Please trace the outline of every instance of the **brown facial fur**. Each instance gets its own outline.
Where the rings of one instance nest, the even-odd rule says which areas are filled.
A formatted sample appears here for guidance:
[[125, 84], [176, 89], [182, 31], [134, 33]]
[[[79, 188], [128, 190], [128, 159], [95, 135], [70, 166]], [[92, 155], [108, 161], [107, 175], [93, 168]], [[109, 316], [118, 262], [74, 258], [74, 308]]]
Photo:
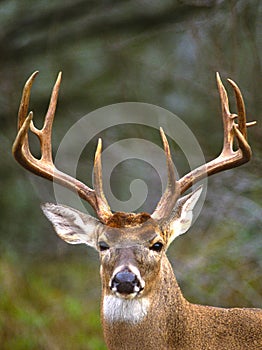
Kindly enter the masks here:
[[[154, 278], [159, 272], [162, 254], [165, 254], [165, 243], [162, 238], [160, 229], [153, 219], [152, 219], [146, 215], [141, 214], [142, 221], [145, 217], [147, 222], [134, 226], [127, 226], [119, 228], [113, 227], [109, 227], [100, 238], [100, 240], [106, 242], [110, 248], [104, 252], [100, 252], [101, 266], [101, 274], [102, 282], [107, 294], [111, 294], [109, 287], [109, 281], [113, 274], [114, 270], [120, 266], [131, 265], [136, 267], [140, 272], [142, 279], [145, 281], [146, 285], [143, 295], [147, 294], [151, 289]], [[159, 241], [163, 243], [163, 251], [158, 253], [149, 249], [155, 243]], [[124, 217], [122, 223], [126, 222]], [[128, 216], [128, 224], [129, 220], [130, 216]]]
[[120, 228], [127, 227], [131, 227], [139, 225], [145, 222], [151, 218], [150, 214], [144, 212], [136, 214], [137, 213], [135, 213], [116, 212], [109, 218], [106, 224], [107, 226], [111, 227]]

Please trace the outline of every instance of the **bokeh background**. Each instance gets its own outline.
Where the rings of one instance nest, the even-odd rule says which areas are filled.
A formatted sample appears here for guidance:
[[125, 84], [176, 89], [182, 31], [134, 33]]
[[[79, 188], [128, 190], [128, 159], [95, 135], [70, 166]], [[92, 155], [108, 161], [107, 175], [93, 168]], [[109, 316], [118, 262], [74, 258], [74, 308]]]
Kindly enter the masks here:
[[[209, 180], [207, 197], [202, 213], [188, 234], [178, 239], [169, 250], [169, 256], [184, 294], [192, 302], [224, 306], [262, 307], [262, 211], [261, 89], [261, 19], [262, 5], [260, 0], [216, 0], [175, 1], [169, 0], [83, 1], [5, 0], [0, 2], [0, 106], [0, 149], [1, 159], [0, 208], [0, 349], [42, 349], [46, 350], [75, 349], [105, 349], [99, 319], [99, 300], [100, 296], [99, 265], [97, 254], [88, 248], [68, 245], [58, 239], [40, 210], [39, 186], [52, 198], [52, 186], [30, 175], [13, 160], [11, 150], [16, 131], [16, 117], [23, 85], [28, 76], [35, 70], [41, 71], [32, 91], [31, 107], [35, 113], [35, 124], [40, 127], [46, 110], [51, 89], [58, 71], [62, 70], [64, 74], [53, 133], [54, 154], [68, 128], [87, 113], [105, 105], [126, 101], [147, 102], [168, 109], [184, 120], [198, 139], [207, 160], [216, 156], [221, 149], [222, 131], [219, 102], [214, 73], [219, 70], [223, 79], [230, 77], [239, 83], [244, 96], [249, 120], [257, 119], [258, 125], [249, 130], [249, 138], [254, 154], [252, 161], [246, 165], [215, 176]], [[117, 127], [102, 134], [106, 146], [119, 139], [137, 136], [159, 142], [159, 134], [154, 130], [144, 130], [134, 127], [128, 129]], [[79, 166], [79, 178], [91, 185], [92, 162], [97, 134], [83, 153], [85, 164]], [[128, 198], [129, 167], [122, 166], [114, 171], [119, 198]], [[152, 188], [156, 186], [151, 180], [147, 165], [136, 164], [133, 168], [139, 168]], [[37, 142], [32, 138], [34, 153], [39, 152]], [[180, 156], [175, 163], [180, 170]], [[181, 159], [182, 174], [184, 165]]]

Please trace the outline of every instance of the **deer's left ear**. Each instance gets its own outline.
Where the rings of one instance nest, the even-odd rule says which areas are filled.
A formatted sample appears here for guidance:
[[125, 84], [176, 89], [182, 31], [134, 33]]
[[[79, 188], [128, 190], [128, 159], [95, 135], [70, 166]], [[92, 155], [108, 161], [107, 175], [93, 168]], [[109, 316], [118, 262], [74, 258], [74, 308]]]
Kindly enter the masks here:
[[163, 228], [164, 233], [167, 239], [167, 246], [169, 246], [176, 237], [186, 232], [190, 227], [192, 223], [193, 215], [193, 210], [202, 192], [202, 186], [191, 193], [179, 199], [169, 219], [165, 224]]

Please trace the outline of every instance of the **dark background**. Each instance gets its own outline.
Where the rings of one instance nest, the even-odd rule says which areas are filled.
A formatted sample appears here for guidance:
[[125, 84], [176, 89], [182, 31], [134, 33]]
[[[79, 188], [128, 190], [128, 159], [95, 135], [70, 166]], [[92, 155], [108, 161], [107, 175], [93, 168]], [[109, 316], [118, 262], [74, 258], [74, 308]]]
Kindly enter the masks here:
[[[99, 301], [100, 291], [98, 258], [90, 248], [68, 246], [59, 240], [39, 209], [41, 200], [36, 187], [47, 186], [48, 192], [53, 189], [42, 180], [36, 180], [13, 160], [11, 150], [16, 131], [16, 117], [23, 85], [28, 76], [36, 69], [40, 74], [33, 88], [31, 106], [34, 110], [36, 123], [39, 128], [48, 103], [51, 89], [58, 71], [62, 70], [64, 75], [53, 133], [54, 153], [67, 129], [85, 114], [105, 105], [127, 101], [147, 102], [170, 110], [184, 120], [197, 137], [207, 160], [216, 157], [221, 148], [222, 132], [219, 101], [215, 81], [215, 72], [219, 71], [223, 79], [230, 77], [238, 83], [244, 96], [249, 120], [257, 120], [257, 125], [249, 130], [249, 138], [254, 154], [252, 161], [240, 168], [225, 172], [210, 179], [206, 201], [202, 213], [188, 235], [177, 239], [168, 252], [184, 294], [192, 302], [229, 307], [233, 306], [262, 307], [262, 240], [261, 223], [262, 190], [261, 173], [262, 168], [261, 127], [261, 0], [244, 1], [148, 1], [144, 0], [122, 1], [27, 1], [9, 0], [0, 2], [0, 104], [0, 145], [1, 163], [0, 230], [1, 234], [0, 257], [0, 349], [105, 349], [99, 322]], [[124, 135], [122, 128], [115, 128], [114, 139], [134, 136], [136, 129]], [[90, 158], [86, 162], [92, 165], [96, 137], [87, 147]], [[79, 177], [90, 184], [91, 172], [79, 169]], [[117, 175], [126, 187], [126, 173]], [[110, 143], [105, 132], [103, 136], [106, 145]]]

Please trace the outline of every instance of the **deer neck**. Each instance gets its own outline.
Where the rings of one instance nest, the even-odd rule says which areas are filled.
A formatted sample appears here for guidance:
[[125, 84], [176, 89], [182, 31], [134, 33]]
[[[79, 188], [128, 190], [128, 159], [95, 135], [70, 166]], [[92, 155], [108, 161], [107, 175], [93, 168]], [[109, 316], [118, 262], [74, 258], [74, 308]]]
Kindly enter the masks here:
[[[160, 272], [154, 281], [154, 285], [149, 294], [130, 300], [124, 300], [111, 295], [103, 294], [101, 312], [104, 334], [107, 345], [109, 349], [137, 349], [135, 344], [139, 344], [139, 349], [144, 348], [149, 348], [148, 339], [152, 339], [152, 349], [157, 347], [157, 343], [163, 344], [163, 339], [167, 344], [169, 335], [173, 334], [174, 329], [180, 330], [183, 325], [183, 317], [187, 302], [183, 296], [177, 282], [171, 266], [166, 256], [163, 256]], [[165, 334], [159, 331], [164, 326], [171, 329], [166, 329]], [[145, 339], [148, 343], [144, 344]]]

